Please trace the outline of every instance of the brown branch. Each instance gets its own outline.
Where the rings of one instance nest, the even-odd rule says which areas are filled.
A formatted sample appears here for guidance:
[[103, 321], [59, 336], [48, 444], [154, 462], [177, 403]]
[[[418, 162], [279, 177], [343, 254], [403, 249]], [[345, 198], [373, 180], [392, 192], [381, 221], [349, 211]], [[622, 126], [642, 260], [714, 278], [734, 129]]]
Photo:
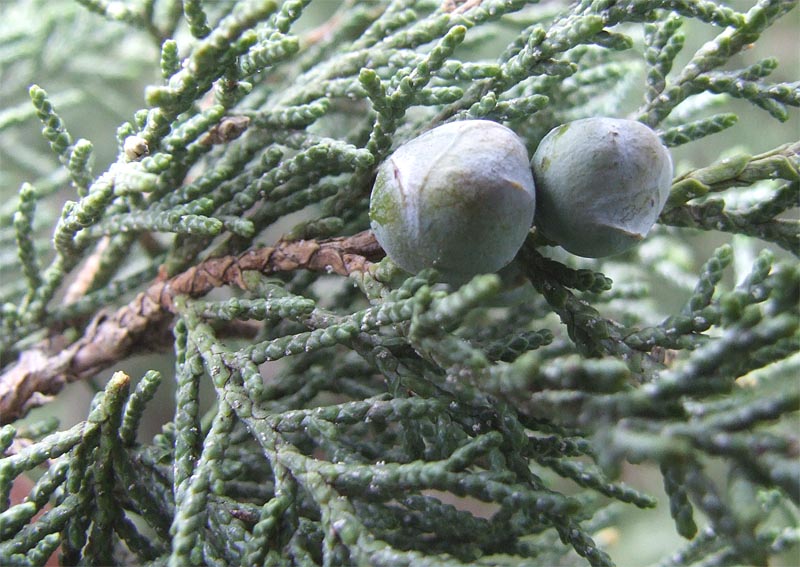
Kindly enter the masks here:
[[484, 0], [444, 0], [442, 3], [442, 10], [445, 12], [449, 12], [458, 14], [466, 12], [473, 8], [481, 5]]
[[132, 354], [150, 350], [163, 350], [164, 346], [171, 344], [170, 329], [173, 317], [175, 297], [182, 296], [197, 298], [220, 286], [235, 285], [244, 289], [243, 271], [253, 270], [266, 274], [302, 269], [346, 275], [367, 270], [372, 262], [382, 257], [384, 253], [369, 230], [352, 236], [322, 240], [281, 241], [274, 247], [251, 250], [239, 256], [228, 256], [207, 260], [169, 279], [161, 277], [125, 306], [113, 313], [99, 312], [78, 340], [65, 346], [63, 335], [51, 338], [22, 353], [16, 364], [0, 376], [0, 424], [9, 423], [23, 416], [27, 411], [44, 403], [61, 390], [65, 384], [90, 377]]
[[106, 251], [110, 243], [110, 237], [105, 236], [98, 241], [92, 254], [87, 258], [72, 284], [68, 287], [63, 300], [65, 304], [72, 304], [89, 291], [100, 268], [103, 255]]

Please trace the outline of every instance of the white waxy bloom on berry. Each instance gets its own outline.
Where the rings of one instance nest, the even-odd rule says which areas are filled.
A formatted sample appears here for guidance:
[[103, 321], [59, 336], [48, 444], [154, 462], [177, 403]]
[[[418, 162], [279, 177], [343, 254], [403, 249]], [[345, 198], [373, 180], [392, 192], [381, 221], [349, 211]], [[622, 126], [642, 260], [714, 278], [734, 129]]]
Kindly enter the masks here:
[[642, 123], [630, 120], [600, 117], [577, 120], [557, 127], [547, 134], [535, 152], [532, 163], [537, 192], [536, 226], [543, 234], [573, 254], [586, 257], [601, 257], [622, 253], [643, 239], [655, 223], [669, 196], [673, 174], [673, 167], [670, 153], [653, 131]]
[[445, 124], [427, 132], [398, 148], [379, 168], [370, 203], [371, 227], [378, 241], [392, 260], [402, 268], [413, 273], [429, 267], [435, 268], [447, 279], [454, 282], [463, 281], [476, 274], [497, 271], [512, 261], [531, 227], [535, 211], [535, 191], [527, 150], [517, 135], [505, 126], [487, 120], [471, 120]]

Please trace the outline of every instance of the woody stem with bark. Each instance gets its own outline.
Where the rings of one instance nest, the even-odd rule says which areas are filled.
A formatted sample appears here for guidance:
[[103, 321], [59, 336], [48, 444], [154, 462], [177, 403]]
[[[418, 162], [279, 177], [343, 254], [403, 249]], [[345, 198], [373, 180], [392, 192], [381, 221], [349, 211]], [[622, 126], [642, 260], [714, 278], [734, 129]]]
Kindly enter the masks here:
[[275, 246], [251, 250], [240, 255], [209, 259], [171, 278], [159, 278], [130, 302], [112, 313], [99, 312], [89, 324], [80, 338], [67, 346], [63, 336], [52, 337], [23, 352], [16, 364], [0, 376], [0, 424], [10, 423], [48, 401], [68, 383], [88, 378], [133, 354], [161, 349], [172, 341], [164, 339], [171, 331], [175, 300], [179, 295], [197, 299], [217, 287], [229, 285], [245, 288], [243, 271], [255, 271], [266, 274], [304, 269], [347, 276], [354, 273], [367, 271], [372, 262], [381, 258], [384, 253], [369, 230], [351, 236], [320, 240], [280, 241]]

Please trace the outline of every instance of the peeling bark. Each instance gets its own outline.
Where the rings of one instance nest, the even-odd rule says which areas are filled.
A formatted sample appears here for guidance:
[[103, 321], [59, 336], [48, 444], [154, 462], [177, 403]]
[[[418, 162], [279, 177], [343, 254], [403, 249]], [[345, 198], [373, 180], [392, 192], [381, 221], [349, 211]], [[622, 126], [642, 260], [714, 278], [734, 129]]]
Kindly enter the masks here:
[[23, 416], [31, 409], [47, 402], [68, 383], [88, 378], [133, 354], [162, 349], [173, 342], [170, 335], [176, 296], [198, 298], [218, 287], [229, 285], [245, 288], [243, 272], [251, 270], [267, 274], [302, 269], [344, 275], [367, 270], [372, 262], [381, 258], [384, 253], [369, 230], [352, 236], [322, 240], [281, 241], [275, 246], [248, 251], [240, 255], [209, 259], [169, 279], [159, 278], [129, 303], [113, 312], [102, 311], [90, 322], [81, 338], [68, 345], [64, 345], [64, 337], [60, 335], [48, 339], [22, 353], [15, 365], [0, 376], [0, 424], [9, 423]]

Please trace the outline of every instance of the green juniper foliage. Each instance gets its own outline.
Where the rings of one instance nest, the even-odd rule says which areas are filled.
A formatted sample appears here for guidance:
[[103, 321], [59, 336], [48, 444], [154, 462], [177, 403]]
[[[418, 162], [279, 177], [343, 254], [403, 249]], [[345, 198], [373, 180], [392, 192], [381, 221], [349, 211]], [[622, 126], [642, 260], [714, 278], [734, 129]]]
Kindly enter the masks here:
[[[759, 50], [770, 33], [798, 14], [797, 0], [764, 0], [734, 9], [710, 0], [583, 0], [571, 5], [520, 0], [318, 0], [25, 0], [0, 3], [0, 184], [6, 197], [0, 208], [0, 408], [0, 564], [43, 564], [55, 552], [67, 565], [613, 565], [616, 528], [633, 508], [667, 507], [684, 542], [661, 559], [659, 566], [764, 564], [797, 560], [800, 451], [796, 432], [800, 367], [800, 240], [796, 210], [800, 193], [800, 142], [789, 139], [771, 149], [753, 148], [737, 121], [751, 115], [767, 124], [796, 119], [800, 83], [782, 81], [777, 59]], [[589, 116], [629, 117], [651, 126], [672, 150], [678, 165], [668, 204], [646, 242], [623, 255], [593, 262], [570, 256], [532, 231], [513, 264], [501, 274], [481, 274], [459, 288], [442, 284], [432, 270], [410, 276], [347, 238], [368, 228], [368, 202], [376, 168], [398, 145], [443, 122], [481, 118], [505, 123], [523, 138], [531, 155], [549, 129]], [[44, 405], [68, 380], [109, 379], [82, 421], [67, 429], [42, 416], [16, 423], [31, 407]], [[154, 438], [139, 432], [145, 408], [166, 397], [166, 381], [174, 381], [173, 419]], [[75, 136], [83, 125], [77, 109], [126, 121], [91, 141]], [[125, 357], [157, 349], [164, 362], [140, 377], [117, 371]], [[666, 497], [658, 502], [658, 486], [639, 482], [643, 469], [659, 470]], [[709, 156], [702, 150], [721, 138], [725, 152]], [[38, 122], [50, 151], [28, 134]], [[710, 34], [707, 44], [693, 45], [694, 33]], [[10, 496], [30, 478], [27, 497]], [[658, 511], [646, 510], [635, 517], [651, 522]], [[245, 263], [265, 250], [262, 264]]]

